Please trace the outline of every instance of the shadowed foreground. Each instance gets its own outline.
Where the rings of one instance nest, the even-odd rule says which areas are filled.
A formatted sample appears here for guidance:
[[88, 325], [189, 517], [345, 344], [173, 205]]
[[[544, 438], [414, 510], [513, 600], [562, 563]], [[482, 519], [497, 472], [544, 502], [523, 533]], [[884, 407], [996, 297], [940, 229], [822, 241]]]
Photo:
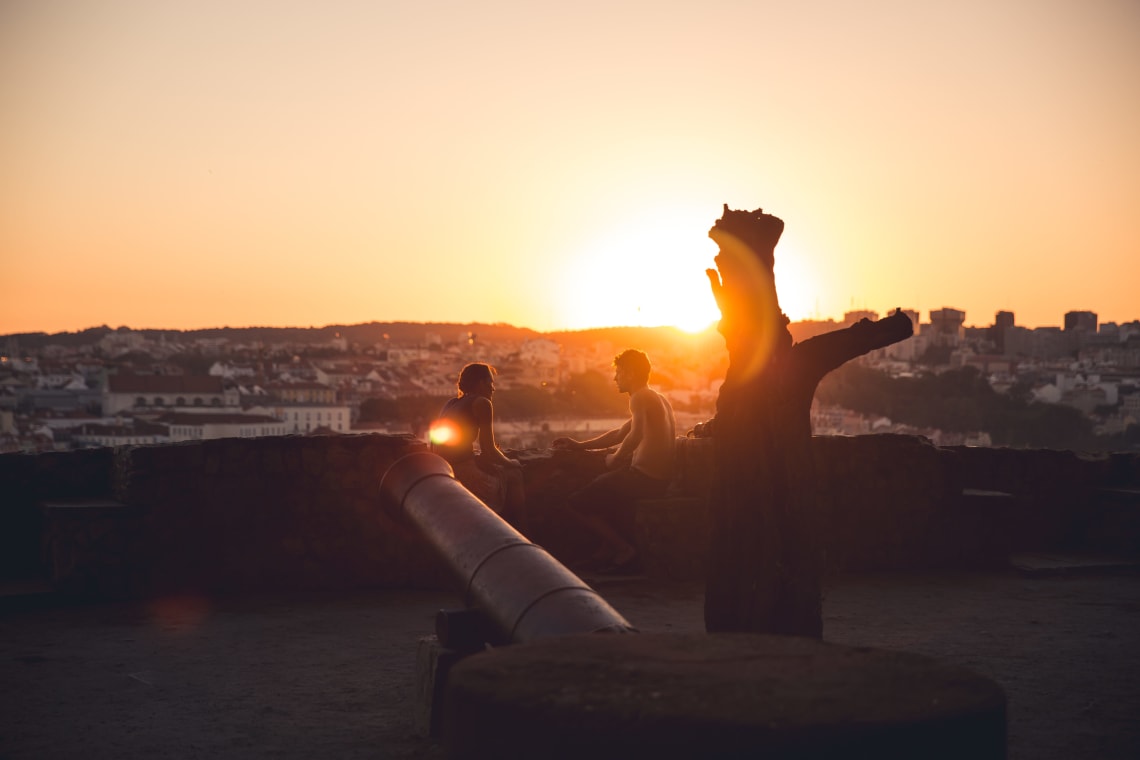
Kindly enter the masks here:
[[[9, 603], [0, 610], [0, 758], [165, 756], [172, 757], [442, 757], [439, 746], [412, 734], [412, 702], [417, 639], [432, 632], [435, 610], [457, 606], [456, 596], [444, 592], [370, 592], [169, 600], [161, 604], [130, 603], [20, 609]], [[1135, 689], [1140, 670], [1140, 576], [1132, 574], [1024, 575], [1012, 572], [979, 574], [876, 575], [845, 579], [828, 593], [824, 605], [824, 639], [835, 643], [910, 651], [968, 667], [999, 682], [1007, 692], [1010, 758], [1132, 758], [1140, 755], [1140, 700]], [[702, 631], [703, 588], [695, 584], [669, 584], [638, 579], [596, 579], [595, 588], [645, 633]]]

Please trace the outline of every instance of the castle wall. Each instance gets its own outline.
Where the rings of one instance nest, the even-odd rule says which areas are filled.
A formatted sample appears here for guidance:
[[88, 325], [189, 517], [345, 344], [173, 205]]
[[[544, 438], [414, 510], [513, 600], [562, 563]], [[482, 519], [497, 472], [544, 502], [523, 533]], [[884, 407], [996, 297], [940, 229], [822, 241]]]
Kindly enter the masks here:
[[[411, 436], [354, 435], [232, 439], [161, 446], [135, 446], [38, 455], [0, 454], [0, 580], [49, 575], [63, 590], [110, 595], [377, 587], [446, 587], [443, 569], [411, 526], [381, 505], [377, 485], [393, 461], [426, 445]], [[1140, 526], [1134, 494], [1140, 483], [1140, 454], [1086, 455], [1058, 451], [937, 447], [913, 435], [814, 438], [818, 497], [815, 518], [831, 572], [1000, 566], [1011, 551], [1140, 552]], [[714, 476], [710, 439], [681, 439], [677, 475], [669, 499], [634, 504], [622, 518], [638, 542], [648, 572], [664, 577], [700, 578], [707, 545], [707, 495]], [[603, 470], [600, 452], [519, 451], [524, 464], [533, 540], [567, 563], [590, 553], [589, 536], [564, 515], [565, 496]]]

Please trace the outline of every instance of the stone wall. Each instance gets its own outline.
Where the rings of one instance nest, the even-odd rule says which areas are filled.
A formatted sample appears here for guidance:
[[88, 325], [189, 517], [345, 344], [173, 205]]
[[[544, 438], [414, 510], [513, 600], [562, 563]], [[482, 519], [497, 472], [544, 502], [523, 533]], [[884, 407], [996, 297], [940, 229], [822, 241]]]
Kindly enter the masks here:
[[378, 487], [386, 468], [402, 455], [426, 446], [410, 436], [292, 437], [218, 440], [194, 444], [125, 448], [116, 455], [115, 495], [121, 502], [141, 510], [142, 530], [138, 561], [150, 586], [211, 590], [281, 588], [320, 588], [368, 585], [395, 587], [438, 584], [435, 566], [415, 532], [381, 506]]
[[[426, 446], [410, 436], [291, 437], [232, 439], [161, 446], [135, 446], [82, 451], [64, 455], [0, 455], [0, 472], [6, 485], [0, 527], [7, 545], [20, 548], [21, 556], [6, 563], [3, 579], [48, 573], [62, 590], [111, 596], [376, 586], [441, 586], [441, 569], [413, 529], [382, 508], [377, 487], [387, 467], [402, 455]], [[108, 499], [120, 506], [118, 513], [107, 505]], [[104, 498], [90, 509], [92, 498]]]
[[[164, 446], [136, 446], [39, 455], [0, 454], [0, 580], [50, 574], [61, 589], [110, 595], [356, 587], [446, 587], [444, 569], [409, 524], [384, 510], [377, 491], [381, 476], [393, 460], [426, 446], [413, 437], [364, 435], [231, 439]], [[1140, 454], [1084, 456], [1071, 452], [936, 447], [918, 436], [816, 437], [819, 495], [817, 521], [832, 571], [1001, 565], [1010, 551], [1108, 551], [1135, 555], [1140, 549], [1140, 511], [1133, 496], [1140, 487]], [[669, 498], [630, 506], [619, 518], [638, 543], [648, 572], [668, 578], [700, 578], [707, 549], [707, 496], [713, 477], [710, 440], [681, 439], [677, 475]], [[563, 511], [565, 496], [604, 469], [601, 452], [515, 452], [524, 461], [532, 539], [569, 564], [591, 552], [590, 539]], [[72, 508], [83, 499], [102, 499], [95, 509]]]
[[27, 578], [42, 572], [42, 540], [45, 530], [43, 515], [38, 505], [44, 500], [111, 495], [114, 450], [107, 448], [66, 452], [35, 454], [0, 454], [0, 579]]
[[[937, 447], [923, 437], [895, 435], [814, 438], [818, 500], [814, 523], [823, 540], [830, 572], [946, 568], [991, 568], [1005, 566], [1014, 552], [1059, 552], [1140, 555], [1140, 454], [1085, 455], [1064, 451]], [[640, 503], [633, 514], [625, 517], [649, 573], [677, 579], [700, 579], [707, 549], [707, 498], [713, 480], [712, 441], [707, 439], [679, 439], [678, 473], [669, 498]], [[557, 510], [568, 488], [602, 468], [600, 458], [587, 467], [582, 455], [556, 452], [528, 461], [528, 502], [539, 515]], [[554, 517], [548, 524], [538, 520], [534, 538], [556, 553], [576, 554], [579, 537], [563, 531]]]

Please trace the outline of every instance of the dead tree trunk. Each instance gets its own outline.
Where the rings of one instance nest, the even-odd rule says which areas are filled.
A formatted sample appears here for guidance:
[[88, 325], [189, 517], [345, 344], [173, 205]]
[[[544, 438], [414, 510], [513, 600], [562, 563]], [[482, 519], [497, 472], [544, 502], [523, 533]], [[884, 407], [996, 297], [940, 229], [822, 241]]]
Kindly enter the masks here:
[[820, 532], [817, 526], [815, 470], [811, 450], [810, 406], [817, 386], [824, 375], [852, 358], [911, 336], [913, 328], [908, 317], [899, 311], [878, 322], [867, 321], [793, 345], [786, 318], [779, 308], [773, 273], [774, 248], [783, 229], [783, 221], [760, 212], [731, 211], [727, 208], [709, 234], [720, 247], [715, 269], [707, 272], [723, 317], [718, 328], [725, 338], [730, 364], [717, 403], [717, 415], [713, 426], [715, 477], [710, 503], [711, 537], [704, 617], [707, 631], [741, 631], [821, 637], [822, 630], [820, 590]]

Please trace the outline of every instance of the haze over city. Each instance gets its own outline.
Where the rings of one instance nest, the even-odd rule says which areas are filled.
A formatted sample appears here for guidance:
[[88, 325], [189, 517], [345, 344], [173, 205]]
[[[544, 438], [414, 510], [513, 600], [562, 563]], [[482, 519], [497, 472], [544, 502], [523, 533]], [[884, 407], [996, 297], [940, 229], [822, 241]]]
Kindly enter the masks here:
[[764, 208], [787, 222], [775, 270], [783, 308], [793, 320], [839, 318], [850, 309], [962, 309], [969, 324], [989, 324], [997, 310], [1012, 310], [1022, 326], [1059, 325], [1067, 310], [1095, 310], [1102, 323], [1137, 319], [1140, 270], [1140, 5], [1128, 0], [969, 0], [951, 5], [884, 0], [869, 3], [589, 2], [559, 7], [508, 0], [466, 3], [93, 0], [77, 4], [16, 0], [0, 7], [0, 333], [77, 330], [102, 324], [174, 329], [226, 326], [314, 326], [382, 321], [503, 322], [544, 331], [614, 325], [705, 326], [718, 317], [703, 273], [717, 250], [705, 234], [722, 207]]

